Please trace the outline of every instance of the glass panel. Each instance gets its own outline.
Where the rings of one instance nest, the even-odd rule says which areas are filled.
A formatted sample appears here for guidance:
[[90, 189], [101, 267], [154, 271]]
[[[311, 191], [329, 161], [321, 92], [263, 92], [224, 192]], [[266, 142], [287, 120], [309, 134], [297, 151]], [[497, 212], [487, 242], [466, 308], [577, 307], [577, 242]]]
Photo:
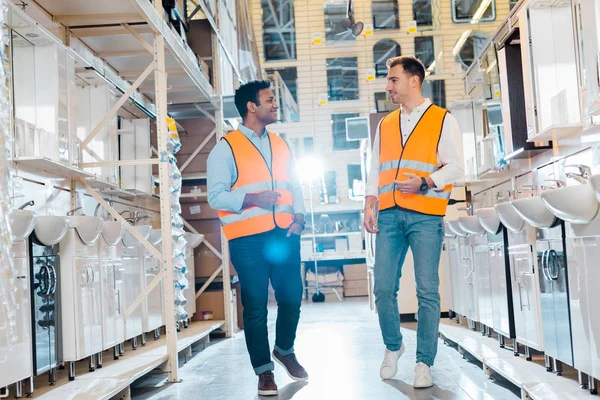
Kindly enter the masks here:
[[373, 51], [374, 62], [376, 77], [387, 77], [387, 69], [386, 62], [391, 58], [396, 57], [401, 55], [401, 50], [400, 45], [396, 42], [392, 40], [388, 39], [383, 39], [375, 44]]
[[265, 74], [269, 75], [276, 71], [277, 71], [285, 83], [288, 89], [296, 102], [298, 101], [297, 94], [297, 80], [298, 82], [297, 67], [286, 67], [284, 68], [269, 68], [265, 70]]
[[373, 25], [374, 29], [399, 29], [398, 4], [396, 0], [372, 0], [371, 8], [373, 21]]
[[424, 80], [422, 87], [422, 91], [423, 97], [428, 98], [432, 101], [432, 103], [440, 107], [444, 108], [446, 107], [445, 80]]
[[413, 19], [417, 22], [417, 26], [429, 26], [433, 25], [433, 21], [432, 8], [431, 0], [413, 0]]
[[414, 38], [415, 50], [415, 57], [421, 60], [425, 67], [427, 71], [434, 75], [435, 72], [435, 65], [433, 64], [435, 60], [435, 55], [434, 36], [421, 36]]
[[461, 63], [464, 69], [468, 69], [475, 59], [477, 59], [483, 50], [488, 41], [489, 35], [485, 32], [477, 31], [472, 33], [460, 44], [461, 38], [457, 43], [455, 51], [456, 51], [456, 60]]
[[261, 0], [263, 32], [264, 51], [266, 60], [281, 60], [296, 59], [296, 40], [294, 20], [294, 13], [293, 0]]
[[337, 58], [327, 59], [327, 71], [328, 97], [329, 101], [356, 100], [359, 98], [358, 76], [358, 66], [357, 57], [348, 57], [346, 58]]
[[399, 107], [392, 103], [388, 93], [386, 92], [378, 92], [374, 94], [375, 98], [375, 104], [377, 112], [378, 113], [386, 112], [390, 112], [394, 110]]
[[452, 17], [454, 22], [467, 22], [476, 23], [482, 21], [490, 21], [495, 20], [495, 0], [452, 0]]
[[360, 115], [357, 113], [346, 113], [344, 114], [332, 114], [331, 118], [333, 141], [333, 150], [345, 150], [356, 149], [360, 148], [360, 141], [346, 141], [346, 127], [345, 122], [346, 118], [358, 117]]
[[354, 41], [355, 38], [350, 31], [345, 28], [344, 20], [347, 20], [347, 5], [346, 1], [332, 1], [324, 4], [324, 10], [326, 41]]

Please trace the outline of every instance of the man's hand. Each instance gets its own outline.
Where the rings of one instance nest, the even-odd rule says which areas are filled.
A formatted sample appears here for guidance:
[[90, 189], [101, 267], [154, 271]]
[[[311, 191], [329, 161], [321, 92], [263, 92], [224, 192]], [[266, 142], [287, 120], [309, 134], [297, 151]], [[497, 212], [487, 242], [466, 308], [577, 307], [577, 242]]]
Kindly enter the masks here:
[[409, 173], [404, 173], [404, 176], [410, 179], [403, 181], [394, 181], [398, 190], [404, 194], [410, 194], [419, 193], [422, 182], [421, 178], [415, 174]]
[[367, 232], [374, 234], [378, 233], [380, 231], [377, 227], [377, 222], [373, 208], [377, 200], [377, 198], [373, 196], [367, 196], [366, 201], [364, 213], [364, 226]]
[[255, 206], [263, 208], [271, 207], [275, 205], [281, 195], [277, 192], [273, 191], [264, 191], [259, 193], [251, 194], [246, 194], [244, 201], [244, 208], [251, 206]]
[[287, 237], [292, 237], [290, 236], [295, 235], [300, 236], [302, 233], [304, 229], [304, 228], [300, 223], [294, 222], [293, 222], [289, 229], [287, 233]]

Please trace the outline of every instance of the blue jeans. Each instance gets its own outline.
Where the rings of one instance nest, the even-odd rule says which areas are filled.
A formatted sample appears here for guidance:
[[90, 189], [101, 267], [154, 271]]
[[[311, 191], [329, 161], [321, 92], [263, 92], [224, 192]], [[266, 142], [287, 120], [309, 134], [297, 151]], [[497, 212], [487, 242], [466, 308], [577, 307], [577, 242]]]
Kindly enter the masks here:
[[269, 232], [235, 239], [229, 242], [230, 256], [239, 278], [241, 289], [241, 300], [243, 307], [243, 318], [246, 343], [252, 365], [257, 375], [275, 369], [271, 359], [267, 323], [268, 309], [267, 311], [269, 279], [274, 290], [278, 306], [275, 348], [281, 355], [288, 355], [293, 353], [302, 300], [303, 288], [300, 270], [300, 238], [297, 234], [286, 238], [287, 230], [278, 228]]
[[380, 211], [378, 221], [379, 234], [377, 233], [374, 273], [374, 292], [379, 321], [384, 343], [389, 351], [398, 351], [402, 343], [402, 335], [400, 331], [400, 317], [397, 299], [403, 263], [409, 246], [412, 252], [414, 261], [414, 272], [418, 305], [417, 346], [416, 361], [432, 366], [437, 353], [439, 321], [440, 315], [439, 276], [438, 272], [444, 233], [443, 217], [426, 215], [397, 208]]

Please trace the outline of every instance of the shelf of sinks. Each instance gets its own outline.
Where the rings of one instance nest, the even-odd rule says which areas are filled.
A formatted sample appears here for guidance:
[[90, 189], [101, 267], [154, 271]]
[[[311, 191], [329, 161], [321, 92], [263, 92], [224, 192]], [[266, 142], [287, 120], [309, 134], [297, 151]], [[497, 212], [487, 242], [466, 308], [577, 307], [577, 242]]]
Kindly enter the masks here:
[[17, 169], [24, 167], [33, 171], [45, 173], [58, 177], [67, 178], [92, 178], [96, 176], [92, 173], [83, 171], [44, 157], [20, 157], [13, 160], [16, 165]]
[[556, 189], [545, 191], [541, 193], [541, 198], [546, 207], [556, 216], [564, 221], [576, 224], [585, 224], [590, 222], [597, 216], [599, 205], [595, 190], [591, 183], [579, 184]]
[[582, 133], [583, 129], [582, 124], [572, 124], [570, 125], [556, 125], [552, 126], [536, 135], [533, 135], [527, 139], [528, 142], [532, 142], [550, 140], [555, 140], [559, 139], [566, 138]]

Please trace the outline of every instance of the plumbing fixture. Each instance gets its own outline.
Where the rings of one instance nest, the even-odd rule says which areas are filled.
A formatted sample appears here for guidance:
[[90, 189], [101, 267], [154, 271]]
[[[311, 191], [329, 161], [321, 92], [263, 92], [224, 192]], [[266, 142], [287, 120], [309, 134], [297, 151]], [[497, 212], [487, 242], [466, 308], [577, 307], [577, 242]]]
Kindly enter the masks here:
[[468, 215], [471, 216], [473, 215], [473, 207], [471, 203], [467, 202], [466, 203], [466, 207], [458, 207], [457, 210], [462, 211], [467, 211]]
[[68, 211], [66, 215], [69, 216], [74, 216], [77, 211], [82, 209], [82, 207], [77, 207], [73, 209], [69, 211]]
[[22, 210], [28, 206], [34, 206], [35, 204], [36, 203], [32, 200], [30, 201], [29, 201], [25, 203], [19, 207], [17, 208], [21, 210]]

